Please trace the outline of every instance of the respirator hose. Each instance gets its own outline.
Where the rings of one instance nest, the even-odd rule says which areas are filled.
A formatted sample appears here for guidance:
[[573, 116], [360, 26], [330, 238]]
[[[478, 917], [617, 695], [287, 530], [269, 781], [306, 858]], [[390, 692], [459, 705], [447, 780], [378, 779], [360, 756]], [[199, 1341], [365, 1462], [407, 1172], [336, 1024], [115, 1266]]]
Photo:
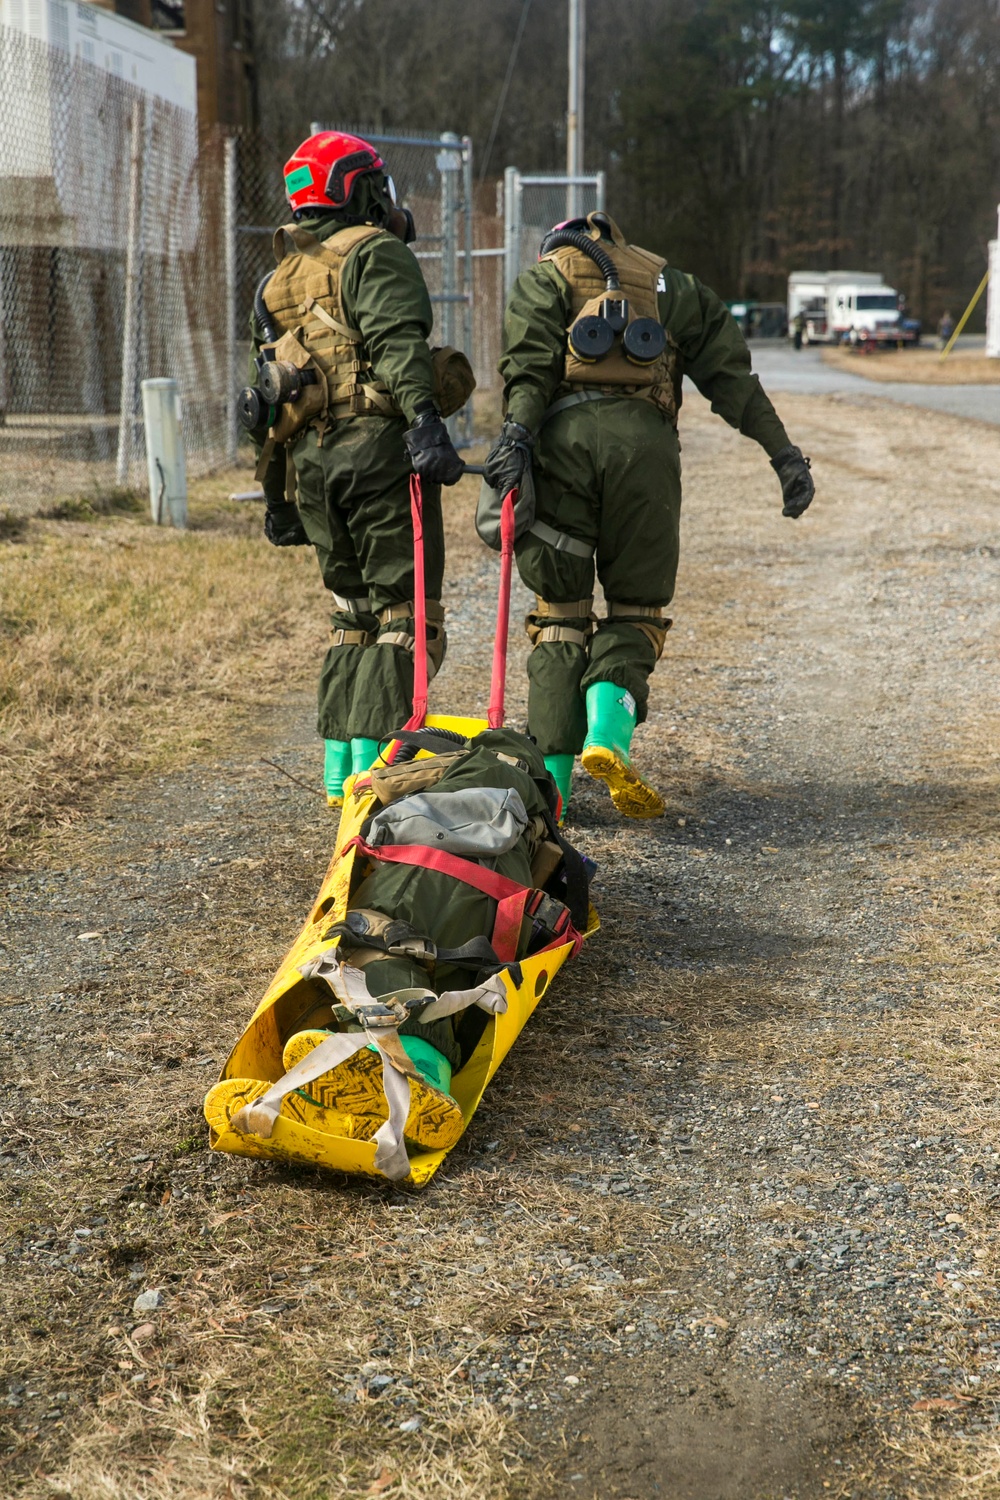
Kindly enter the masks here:
[[274, 273], [273, 269], [265, 275], [258, 285], [254, 295], [253, 306], [254, 314], [261, 330], [264, 344], [272, 345], [281, 337], [272, 320], [272, 316], [264, 301], [263, 294], [266, 287]]
[[541, 257], [562, 246], [568, 246], [579, 250], [591, 259], [605, 278], [607, 292], [620, 291], [620, 283], [616, 267], [611, 257], [598, 243], [582, 232], [569, 229], [558, 229], [550, 232], [543, 240], [540, 251]]

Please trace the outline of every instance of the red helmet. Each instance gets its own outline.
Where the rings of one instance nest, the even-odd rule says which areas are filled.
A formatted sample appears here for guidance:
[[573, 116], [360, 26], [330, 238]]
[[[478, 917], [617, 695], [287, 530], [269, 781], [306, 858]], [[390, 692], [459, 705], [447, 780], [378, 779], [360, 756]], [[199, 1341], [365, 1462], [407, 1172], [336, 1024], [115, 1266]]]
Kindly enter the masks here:
[[285, 165], [284, 172], [285, 190], [294, 212], [308, 207], [342, 208], [348, 203], [358, 176], [384, 169], [384, 162], [373, 147], [362, 138], [328, 130], [312, 136], [300, 145]]

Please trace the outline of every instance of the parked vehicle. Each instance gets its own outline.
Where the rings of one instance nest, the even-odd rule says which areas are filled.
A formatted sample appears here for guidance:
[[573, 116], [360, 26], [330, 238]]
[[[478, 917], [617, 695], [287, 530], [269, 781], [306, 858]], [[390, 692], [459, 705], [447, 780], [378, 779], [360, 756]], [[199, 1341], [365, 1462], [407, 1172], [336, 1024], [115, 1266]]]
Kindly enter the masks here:
[[784, 338], [788, 331], [785, 305], [780, 303], [766, 303], [754, 301], [739, 301], [726, 304], [730, 311], [739, 324], [747, 339], [769, 339]]
[[795, 329], [797, 317], [802, 316], [802, 343], [847, 343], [855, 345], [912, 345], [919, 342], [920, 326], [915, 320], [904, 318], [901, 311], [901, 295], [876, 273], [846, 271], [818, 272], [799, 271], [789, 275], [787, 313], [789, 329]]

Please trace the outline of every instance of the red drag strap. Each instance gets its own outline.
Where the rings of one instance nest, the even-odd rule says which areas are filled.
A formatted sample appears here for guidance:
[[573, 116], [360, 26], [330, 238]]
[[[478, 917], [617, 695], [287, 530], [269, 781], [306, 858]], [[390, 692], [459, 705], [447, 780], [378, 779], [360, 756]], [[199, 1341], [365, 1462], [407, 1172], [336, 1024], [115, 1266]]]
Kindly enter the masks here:
[[[394, 845], [372, 846], [357, 834], [341, 850], [342, 856], [353, 848], [376, 861], [394, 863], [433, 870], [459, 880], [497, 901], [498, 905], [491, 942], [498, 958], [504, 963], [515, 962], [522, 923], [536, 893], [534, 889], [461, 857], [426, 845]], [[572, 925], [567, 911], [564, 928], [541, 952], [572, 941], [574, 956], [582, 944], [582, 937]]]
[[353, 847], [366, 855], [379, 861], [403, 864], [425, 868], [449, 875], [475, 888], [493, 899], [500, 901], [530, 889], [513, 880], [456, 855], [424, 845], [394, 845], [370, 846], [358, 834], [345, 845], [342, 854]]
[[515, 488], [508, 492], [502, 503], [500, 524], [501, 546], [500, 578], [488, 717], [488, 726], [493, 729], [501, 728], [504, 720], [506, 667], [508, 642], [515, 521], [515, 507], [519, 491]]
[[428, 673], [423, 519], [422, 508], [422, 487], [420, 477], [413, 473], [410, 477], [410, 503], [414, 544], [414, 628], [413, 691], [412, 714], [404, 728], [411, 730], [422, 728], [426, 718], [428, 702]]

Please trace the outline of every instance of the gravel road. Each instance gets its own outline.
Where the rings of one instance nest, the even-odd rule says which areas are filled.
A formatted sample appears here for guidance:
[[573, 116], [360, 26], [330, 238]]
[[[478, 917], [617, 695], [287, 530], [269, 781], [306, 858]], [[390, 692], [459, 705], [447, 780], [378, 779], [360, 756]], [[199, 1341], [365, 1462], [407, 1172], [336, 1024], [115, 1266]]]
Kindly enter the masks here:
[[[997, 959], [997, 643], [1000, 633], [1000, 435], [957, 418], [819, 396], [778, 398], [794, 439], [812, 454], [820, 498], [799, 524], [780, 519], [776, 482], [762, 455], [689, 400], [683, 414], [686, 514], [675, 618], [636, 755], [668, 795], [668, 817], [650, 826], [622, 823], [598, 787], [579, 774], [570, 832], [598, 862], [602, 931], [540, 1007], [436, 1183], [422, 1196], [210, 1156], [204, 1150], [199, 1101], [306, 910], [327, 859], [331, 828], [322, 802], [261, 762], [268, 755], [311, 785], [319, 774], [308, 703], [279, 704], [250, 742], [178, 774], [119, 788], [95, 818], [9, 877], [0, 958], [6, 1045], [3, 1081], [8, 1480], [16, 1493], [81, 1497], [442, 1495], [603, 1500], [799, 1500], [996, 1494], [1000, 1327], [992, 1219], [1000, 1182], [994, 1067]], [[472, 710], [486, 701], [493, 562], [465, 544], [448, 595], [453, 646], [436, 697]], [[524, 713], [520, 673], [513, 668], [510, 718]], [[160, 1307], [132, 1309], [137, 1292], [161, 1290]]]

